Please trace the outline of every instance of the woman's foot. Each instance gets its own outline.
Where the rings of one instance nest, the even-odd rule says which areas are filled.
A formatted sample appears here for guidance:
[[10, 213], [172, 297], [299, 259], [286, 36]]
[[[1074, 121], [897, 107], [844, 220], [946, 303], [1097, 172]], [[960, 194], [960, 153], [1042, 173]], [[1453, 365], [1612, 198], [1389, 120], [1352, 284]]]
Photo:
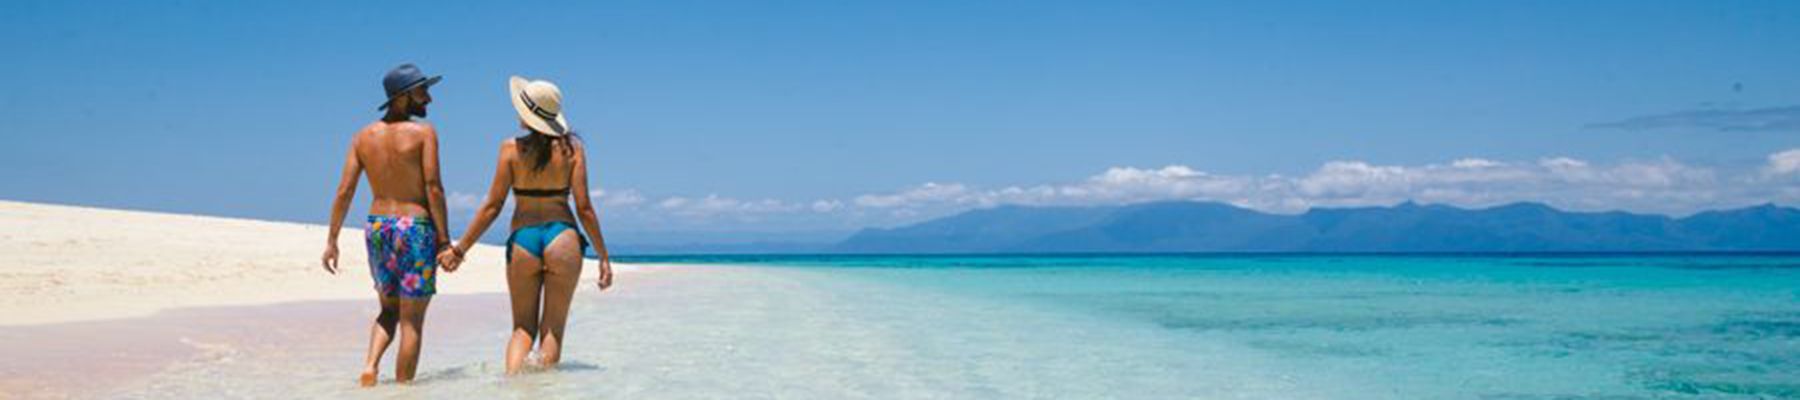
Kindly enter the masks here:
[[376, 385], [377, 381], [377, 373], [374, 371], [364, 371], [359, 378], [359, 385], [362, 387], [372, 387]]
[[526, 357], [521, 364], [518, 373], [534, 373], [542, 370], [542, 361], [540, 353], [534, 350], [527, 353]]

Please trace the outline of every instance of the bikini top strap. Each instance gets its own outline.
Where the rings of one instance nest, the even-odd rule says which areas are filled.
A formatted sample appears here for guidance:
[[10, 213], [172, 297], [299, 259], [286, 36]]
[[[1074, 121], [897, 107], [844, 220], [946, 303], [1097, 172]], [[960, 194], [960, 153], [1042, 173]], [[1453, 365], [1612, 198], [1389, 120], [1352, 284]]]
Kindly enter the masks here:
[[553, 189], [538, 189], [514, 188], [513, 192], [516, 196], [539, 197], [552, 197], [567, 196], [570, 188], [564, 187]]

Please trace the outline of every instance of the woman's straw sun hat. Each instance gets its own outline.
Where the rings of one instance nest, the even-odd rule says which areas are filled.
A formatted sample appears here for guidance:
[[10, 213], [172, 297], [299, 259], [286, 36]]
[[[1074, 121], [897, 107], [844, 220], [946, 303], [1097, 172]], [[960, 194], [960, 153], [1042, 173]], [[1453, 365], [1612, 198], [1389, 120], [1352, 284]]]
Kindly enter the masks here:
[[518, 113], [520, 120], [535, 131], [552, 136], [564, 136], [568, 131], [568, 125], [562, 113], [562, 96], [558, 87], [548, 81], [538, 80], [531, 80], [518, 76], [513, 76], [508, 79], [512, 103]]

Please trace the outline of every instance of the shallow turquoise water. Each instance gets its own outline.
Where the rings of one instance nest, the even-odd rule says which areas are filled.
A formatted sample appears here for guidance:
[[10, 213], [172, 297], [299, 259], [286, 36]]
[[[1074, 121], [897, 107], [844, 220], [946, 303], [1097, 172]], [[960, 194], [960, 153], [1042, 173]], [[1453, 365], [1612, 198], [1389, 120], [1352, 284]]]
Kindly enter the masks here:
[[1312, 376], [1349, 386], [1343, 397], [1443, 397], [1532, 398], [1566, 396], [1660, 396], [1800, 398], [1800, 258], [1785, 256], [1666, 256], [1446, 257], [1404, 256], [822, 257], [780, 257], [714, 261], [830, 268], [836, 273], [990, 300], [1036, 304], [1039, 308], [1087, 314], [1115, 324], [1153, 326], [1177, 336], [1241, 346], [1303, 381]]
[[[1206, 256], [934, 257], [827, 256], [642, 258], [622, 261], [697, 264], [681, 273], [634, 277], [618, 294], [578, 296], [571, 328], [570, 369], [516, 379], [498, 378], [496, 352], [504, 336], [503, 321], [491, 333], [430, 341], [421, 385], [359, 392], [335, 378], [361, 354], [356, 344], [236, 359], [233, 366], [202, 362], [159, 376], [154, 397], [281, 385], [307, 397], [359, 394], [379, 396], [772, 398], [919, 397], [1486, 399], [1621, 398], [1800, 398], [1800, 256], [1665, 255], [1640, 257]], [[279, 363], [281, 372], [243, 372]]]

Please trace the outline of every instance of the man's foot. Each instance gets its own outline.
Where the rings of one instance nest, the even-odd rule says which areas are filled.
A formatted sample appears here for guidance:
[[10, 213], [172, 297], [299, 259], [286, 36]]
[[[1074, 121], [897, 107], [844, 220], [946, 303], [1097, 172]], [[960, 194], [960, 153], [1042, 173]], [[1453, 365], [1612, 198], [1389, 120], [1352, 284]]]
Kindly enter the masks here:
[[372, 371], [364, 371], [359, 378], [359, 383], [361, 387], [372, 387], [376, 385], [377, 381], [377, 374]]

